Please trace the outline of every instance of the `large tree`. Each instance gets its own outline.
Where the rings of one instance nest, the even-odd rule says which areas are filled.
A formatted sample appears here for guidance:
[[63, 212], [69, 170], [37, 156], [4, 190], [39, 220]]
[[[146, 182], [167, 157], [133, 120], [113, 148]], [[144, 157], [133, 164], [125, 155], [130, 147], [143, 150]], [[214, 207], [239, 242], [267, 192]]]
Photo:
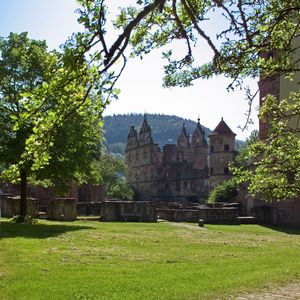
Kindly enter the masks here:
[[62, 53], [47, 51], [47, 47], [44, 41], [29, 40], [26, 33], [16, 34], [12, 33], [6, 38], [1, 38], [0, 43], [0, 145], [1, 180], [20, 183], [21, 206], [20, 213], [23, 218], [27, 214], [26, 201], [26, 192], [28, 180], [32, 182], [42, 182], [45, 184], [54, 185], [62, 191], [70, 182], [85, 182], [89, 179], [97, 179], [90, 165], [100, 152], [101, 127], [100, 118], [103, 108], [102, 93], [94, 89], [98, 87], [98, 73], [91, 64], [87, 64], [84, 57], [73, 47], [74, 41], [70, 39], [65, 45]]
[[[104, 75], [109, 71], [118, 77], [129, 57], [142, 56], [157, 48], [161, 48], [166, 61], [164, 82], [164, 86], [189, 86], [197, 78], [207, 78], [217, 74], [223, 74], [233, 80], [228, 88], [241, 87], [245, 78], [252, 77], [284, 76], [291, 80], [294, 74], [300, 71], [300, 66], [299, 47], [295, 41], [300, 33], [300, 2], [296, 0], [230, 0], [226, 1], [218, 0], [207, 1], [203, 0], [145, 0], [129, 1], [132, 5], [123, 5], [115, 19], [110, 13], [111, 2], [103, 0], [80, 0], [79, 19], [86, 29], [77, 44], [89, 51], [96, 46], [97, 50], [93, 55], [93, 59], [97, 60], [99, 73]], [[298, 157], [299, 143], [293, 134], [300, 129], [274, 123], [281, 131], [277, 133], [270, 132], [269, 139], [265, 145], [263, 160], [251, 176], [244, 176], [244, 180], [251, 180], [250, 188], [253, 193], [261, 192], [267, 200], [276, 195], [276, 200], [285, 196], [292, 197], [299, 194], [299, 188], [294, 186], [298, 179], [299, 161]], [[291, 108], [290, 118], [299, 113], [300, 93], [290, 94]], [[268, 121], [281, 111], [277, 101], [272, 107], [273, 111], [268, 112], [267, 101], [262, 110], [262, 116], [269, 115]], [[203, 43], [209, 46], [212, 55], [210, 61], [206, 61], [201, 58], [201, 51]], [[250, 91], [246, 89], [246, 94], [250, 104], [249, 111], [254, 97], [259, 91]], [[186, 46], [186, 52], [177, 54], [175, 50], [180, 43]], [[119, 36], [113, 41], [111, 37], [112, 22]], [[253, 147], [252, 156], [257, 157], [263, 147]], [[122, 59], [124, 63], [117, 72], [116, 63]], [[287, 111], [281, 117], [279, 122], [289, 119]], [[274, 173], [268, 184], [262, 186], [268, 176]], [[283, 153], [295, 153], [290, 156], [283, 160]], [[267, 55], [275, 49], [277, 55]], [[286, 193], [290, 186], [292, 192]], [[215, 28], [212, 34], [211, 28]]]

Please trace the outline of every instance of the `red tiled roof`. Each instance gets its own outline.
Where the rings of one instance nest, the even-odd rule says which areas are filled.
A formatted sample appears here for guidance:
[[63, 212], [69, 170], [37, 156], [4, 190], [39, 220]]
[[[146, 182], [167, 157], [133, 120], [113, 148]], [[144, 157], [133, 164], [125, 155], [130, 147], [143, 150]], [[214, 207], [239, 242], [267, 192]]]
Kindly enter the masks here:
[[210, 135], [221, 134], [228, 134], [235, 135], [235, 134], [229, 127], [222, 118], [222, 119], [215, 129], [212, 131]]

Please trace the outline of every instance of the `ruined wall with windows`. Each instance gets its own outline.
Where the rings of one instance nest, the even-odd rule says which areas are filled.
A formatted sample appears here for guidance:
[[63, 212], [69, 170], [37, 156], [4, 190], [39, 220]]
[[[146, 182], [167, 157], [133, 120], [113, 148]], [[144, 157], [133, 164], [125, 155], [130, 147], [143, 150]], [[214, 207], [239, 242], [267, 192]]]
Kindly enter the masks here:
[[235, 136], [223, 119], [209, 137], [211, 147], [207, 142], [204, 130], [200, 124], [200, 119], [191, 137], [187, 131], [184, 124], [177, 140], [177, 144], [166, 144], [161, 151], [159, 144], [154, 144], [152, 136], [151, 129], [145, 117], [139, 133], [131, 125], [128, 136], [126, 150], [126, 161], [128, 166], [127, 181], [135, 190], [139, 200], [164, 201], [183, 201], [187, 200], [200, 202], [207, 198], [210, 189], [218, 183], [230, 177], [228, 166], [229, 162], [233, 161]]

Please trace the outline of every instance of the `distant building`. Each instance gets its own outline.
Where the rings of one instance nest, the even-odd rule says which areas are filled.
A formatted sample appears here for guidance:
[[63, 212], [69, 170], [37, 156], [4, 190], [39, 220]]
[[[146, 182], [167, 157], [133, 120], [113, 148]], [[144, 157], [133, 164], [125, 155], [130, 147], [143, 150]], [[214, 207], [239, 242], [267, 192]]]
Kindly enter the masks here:
[[209, 145], [206, 139], [204, 130], [201, 125], [199, 119], [191, 138], [184, 124], [177, 140], [177, 144], [166, 144], [161, 151], [159, 144], [154, 143], [150, 127], [145, 116], [139, 134], [133, 126], [130, 127], [127, 141], [126, 152], [126, 160], [128, 167], [127, 182], [131, 184], [139, 196], [139, 200], [164, 201], [183, 201], [187, 200], [200, 201], [206, 199], [210, 189], [231, 176], [229, 172], [228, 165], [234, 158], [235, 135], [222, 118], [219, 124], [209, 135]]

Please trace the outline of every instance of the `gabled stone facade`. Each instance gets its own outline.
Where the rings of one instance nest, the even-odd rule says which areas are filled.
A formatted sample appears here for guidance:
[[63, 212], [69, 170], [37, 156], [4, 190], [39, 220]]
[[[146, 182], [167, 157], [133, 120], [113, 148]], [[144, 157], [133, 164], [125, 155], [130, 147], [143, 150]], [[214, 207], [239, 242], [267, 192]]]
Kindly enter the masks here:
[[126, 160], [128, 167], [127, 182], [130, 183], [137, 193], [140, 200], [161, 201], [176, 201], [180, 202], [185, 200], [202, 201], [207, 198], [208, 193], [211, 187], [230, 177], [228, 170], [228, 163], [234, 159], [234, 151], [235, 135], [224, 121], [223, 119], [209, 137], [212, 146], [209, 146], [199, 119], [191, 138], [187, 131], [184, 123], [176, 144], [166, 144], [161, 151], [159, 144], [154, 143], [150, 127], [145, 116], [139, 135], [134, 126], [131, 126], [128, 135], [126, 151]]

